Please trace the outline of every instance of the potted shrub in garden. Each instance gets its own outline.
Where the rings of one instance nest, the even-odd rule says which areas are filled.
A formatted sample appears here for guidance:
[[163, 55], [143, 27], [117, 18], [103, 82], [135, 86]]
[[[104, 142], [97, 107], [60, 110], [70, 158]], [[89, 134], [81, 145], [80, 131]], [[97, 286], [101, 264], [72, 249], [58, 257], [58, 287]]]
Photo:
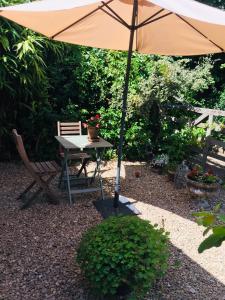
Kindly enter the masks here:
[[174, 162], [169, 162], [167, 166], [168, 179], [171, 181], [174, 181], [176, 171], [178, 164], [178, 162], [172, 161]]
[[153, 170], [155, 169], [160, 175], [161, 173], [162, 175], [163, 171], [168, 164], [169, 162], [169, 156], [166, 154], [160, 154], [158, 155], [154, 158], [153, 159], [151, 163], [151, 164], [153, 168]]
[[199, 165], [195, 165], [192, 169], [187, 175], [187, 186], [192, 196], [196, 198], [210, 198], [216, 194], [219, 188], [219, 178], [215, 175], [213, 174], [212, 170], [208, 170], [207, 172], [204, 172], [202, 167]]
[[168, 254], [168, 234], [162, 229], [157, 229], [157, 225], [153, 226], [147, 221], [141, 219], [136, 216], [122, 216], [118, 217], [112, 217], [105, 220], [100, 224], [89, 230], [83, 237], [77, 252], [77, 260], [94, 294], [101, 299], [111, 299], [112, 296], [118, 296], [131, 297], [128, 299], [142, 299], [145, 294], [152, 286], [157, 279], [164, 275], [167, 268]]
[[98, 128], [100, 128], [100, 116], [101, 115], [97, 114], [96, 115], [89, 118], [86, 122], [87, 123], [83, 123], [83, 127], [86, 128], [87, 128], [88, 138], [89, 141], [91, 142], [95, 142], [99, 141], [98, 132]]

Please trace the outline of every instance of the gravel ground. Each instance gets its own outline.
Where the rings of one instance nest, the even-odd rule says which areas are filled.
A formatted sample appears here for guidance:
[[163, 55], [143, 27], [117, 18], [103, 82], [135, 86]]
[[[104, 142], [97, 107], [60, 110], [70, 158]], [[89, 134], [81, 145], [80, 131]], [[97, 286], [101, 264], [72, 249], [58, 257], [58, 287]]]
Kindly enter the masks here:
[[[87, 229], [101, 221], [101, 217], [92, 204], [97, 195], [83, 195], [78, 197], [73, 205], [69, 206], [64, 193], [58, 192], [61, 199], [60, 206], [49, 205], [40, 197], [39, 201], [26, 210], [18, 210], [20, 203], [16, 198], [18, 194], [31, 179], [22, 165], [0, 163], [0, 229], [1, 233], [0, 262], [0, 300], [11, 300], [40, 300], [44, 299], [71, 300], [75, 299], [79, 300], [94, 299], [89, 296], [86, 284], [74, 260], [75, 250], [83, 234]], [[169, 223], [169, 217], [178, 216], [178, 224], [183, 222], [182, 226], [186, 226], [187, 221], [190, 227], [192, 223], [191, 211], [199, 209], [195, 201], [191, 200], [186, 190], [176, 190], [171, 182], [167, 182], [167, 176], [160, 176], [152, 172], [148, 166], [144, 164], [127, 162], [123, 165], [122, 174], [122, 194], [131, 198], [141, 212], [143, 218], [157, 220], [158, 209], [162, 209], [162, 213], [169, 214], [168, 221], [164, 226], [169, 226], [172, 230], [177, 226]], [[180, 244], [180, 236], [176, 236], [177, 230], [171, 233], [171, 247], [170, 267], [165, 277], [159, 281], [146, 297], [145, 300], [162, 299], [172, 299], [176, 300], [187, 299], [225, 300], [225, 281], [220, 274], [224, 272], [223, 268], [214, 271], [206, 269], [203, 263], [198, 261], [189, 251], [188, 244], [186, 252], [186, 244]], [[115, 173], [115, 162], [110, 162], [103, 167], [103, 174], [105, 185], [109, 192], [112, 190], [112, 178]], [[215, 252], [215, 259], [224, 265], [224, 256]], [[217, 269], [216, 261], [208, 261], [208, 265]], [[134, 175], [134, 171], [141, 171], [141, 176], [138, 180]], [[224, 199], [224, 193], [222, 192], [219, 199]], [[196, 230], [190, 233], [193, 238]], [[89, 171], [94, 166], [90, 163]], [[53, 183], [54, 188], [57, 183]]]

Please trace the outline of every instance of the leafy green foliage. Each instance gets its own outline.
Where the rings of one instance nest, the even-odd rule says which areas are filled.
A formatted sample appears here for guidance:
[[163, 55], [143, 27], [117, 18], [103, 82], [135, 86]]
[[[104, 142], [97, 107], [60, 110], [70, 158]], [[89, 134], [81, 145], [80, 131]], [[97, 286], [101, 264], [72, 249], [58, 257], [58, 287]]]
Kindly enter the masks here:
[[208, 5], [213, 6], [219, 8], [224, 8], [225, 6], [224, 0], [198, 0], [198, 1]]
[[148, 77], [143, 79], [140, 86], [141, 105], [144, 107], [144, 111], [147, 112], [146, 109], [151, 107], [152, 103], [156, 102], [160, 103], [175, 102], [179, 101], [193, 103], [193, 100], [197, 94], [209, 88], [214, 82], [210, 72], [213, 66], [212, 62], [209, 58], [201, 60], [194, 68], [190, 66], [190, 59], [184, 59], [176, 60], [169, 57], [165, 57], [157, 59], [154, 64]]
[[163, 124], [165, 125], [164, 129], [166, 134], [164, 135], [163, 140], [161, 144], [161, 151], [166, 153], [169, 155], [170, 161], [173, 161], [180, 162], [188, 157], [191, 153], [191, 147], [196, 146], [196, 147], [200, 147], [202, 143], [203, 138], [205, 137], [205, 133], [204, 129], [200, 128], [191, 127], [187, 126], [179, 130], [177, 129], [171, 129], [173, 130], [169, 135], [169, 131], [167, 127], [168, 123]]
[[[72, 121], [80, 120], [85, 121], [87, 117], [97, 113], [101, 108], [104, 120], [104, 126], [101, 130], [101, 135], [113, 143], [115, 147], [107, 152], [107, 158], [112, 158], [116, 156], [119, 137], [122, 95], [127, 58], [127, 53], [120, 51], [110, 51], [53, 42], [16, 24], [1, 18], [0, 24], [0, 144], [1, 158], [11, 159], [14, 154], [10, 135], [12, 128], [16, 127], [23, 135], [29, 152], [38, 159], [52, 158], [57, 151], [57, 145], [54, 140], [57, 120]], [[147, 159], [146, 153], [169, 153], [173, 161], [177, 148], [179, 161], [188, 154], [188, 143], [192, 144], [196, 131], [199, 136], [204, 135], [194, 128], [188, 136], [186, 125], [188, 120], [187, 112], [178, 113], [173, 111], [177, 120], [183, 119], [182, 123], [171, 122], [171, 118], [164, 110], [164, 105], [184, 102], [189, 104], [224, 109], [225, 55], [219, 54], [204, 58], [183, 59], [133, 53], [129, 87], [128, 104], [128, 112], [126, 122], [126, 131], [123, 152], [123, 159]], [[22, 0], [0, 0], [0, 5], [6, 5], [27, 2]], [[223, 6], [223, 1], [218, 0], [204, 1], [214, 5]], [[223, 139], [222, 135], [218, 132], [217, 136]]]
[[89, 282], [91, 287], [97, 295], [105, 296], [114, 295], [124, 289], [130, 292], [130, 296], [138, 297], [143, 296], [152, 285], [156, 279], [162, 276], [167, 269], [168, 249], [167, 243], [168, 239], [167, 234], [163, 229], [158, 229], [150, 224], [146, 221], [142, 220], [135, 216], [124, 216], [120, 217], [112, 217], [104, 221], [87, 232], [83, 237], [78, 250], [77, 260], [81, 268]]
[[[11, 141], [10, 134], [13, 127], [18, 127], [18, 132], [26, 133], [25, 138], [28, 143], [28, 148], [32, 146], [32, 153], [41, 152], [38, 148], [39, 141], [52, 134], [53, 123], [49, 123], [55, 113], [51, 102], [48, 98], [49, 81], [46, 73], [47, 63], [51, 64], [51, 60], [60, 59], [60, 49], [64, 47], [59, 43], [51, 42], [47, 39], [36, 34], [16, 24], [1, 18], [0, 23], [0, 110], [0, 151], [7, 154], [9, 150], [16, 148], [11, 146]], [[0, 5], [20, 3], [25, 1], [4, 1], [0, 0]]]
[[[140, 118], [130, 117], [128, 116], [126, 120], [126, 126], [125, 139], [124, 143], [123, 152], [124, 158], [131, 159], [138, 159], [136, 158], [142, 159], [146, 158], [146, 152], [148, 148], [151, 144], [151, 134], [148, 130], [147, 124], [145, 120]], [[99, 111], [101, 115], [101, 125], [100, 132], [101, 136], [113, 144], [116, 149], [119, 143], [120, 125], [121, 117], [122, 113], [121, 110], [115, 108], [111, 108], [106, 109], [102, 107]], [[109, 153], [114, 157], [115, 152], [108, 152], [108, 157], [110, 158]]]
[[197, 252], [201, 253], [208, 249], [212, 248], [213, 247], [219, 247], [225, 240], [225, 214], [221, 214], [220, 211], [220, 204], [219, 204], [210, 212], [205, 212], [205, 211], [194, 213], [193, 214], [196, 218], [198, 224], [203, 226], [207, 228], [206, 229], [203, 234], [204, 236], [209, 232], [211, 231], [211, 233], [200, 245]]

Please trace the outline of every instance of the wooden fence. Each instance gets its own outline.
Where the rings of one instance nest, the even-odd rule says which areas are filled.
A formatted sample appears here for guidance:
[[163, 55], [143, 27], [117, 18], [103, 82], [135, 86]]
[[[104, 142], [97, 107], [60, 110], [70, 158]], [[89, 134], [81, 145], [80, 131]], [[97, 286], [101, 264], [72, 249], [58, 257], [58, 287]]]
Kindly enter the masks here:
[[[196, 151], [196, 154], [198, 154], [198, 161], [203, 167], [205, 169], [210, 166], [218, 170], [220, 174], [225, 173], [225, 142], [215, 139], [211, 135], [213, 128], [214, 117], [219, 116], [225, 117], [225, 111], [214, 109], [203, 108], [190, 106], [178, 105], [170, 105], [165, 107], [168, 109], [173, 109], [171, 108], [183, 109], [197, 113], [201, 115], [190, 124], [193, 126], [197, 126], [206, 128], [206, 136], [204, 148], [199, 151]], [[207, 126], [203, 126], [202, 121], [207, 121]]]

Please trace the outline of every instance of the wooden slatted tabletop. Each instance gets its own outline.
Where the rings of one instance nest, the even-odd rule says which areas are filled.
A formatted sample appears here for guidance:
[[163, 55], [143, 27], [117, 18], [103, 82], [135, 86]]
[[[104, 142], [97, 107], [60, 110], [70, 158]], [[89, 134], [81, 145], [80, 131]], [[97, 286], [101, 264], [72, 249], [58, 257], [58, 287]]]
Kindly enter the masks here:
[[88, 136], [86, 135], [75, 135], [73, 136], [55, 136], [55, 137], [62, 146], [63, 148], [68, 149], [82, 149], [101, 148], [108, 148], [113, 146], [112, 144], [106, 141], [102, 138], [100, 137], [98, 142], [89, 142], [88, 140]]

